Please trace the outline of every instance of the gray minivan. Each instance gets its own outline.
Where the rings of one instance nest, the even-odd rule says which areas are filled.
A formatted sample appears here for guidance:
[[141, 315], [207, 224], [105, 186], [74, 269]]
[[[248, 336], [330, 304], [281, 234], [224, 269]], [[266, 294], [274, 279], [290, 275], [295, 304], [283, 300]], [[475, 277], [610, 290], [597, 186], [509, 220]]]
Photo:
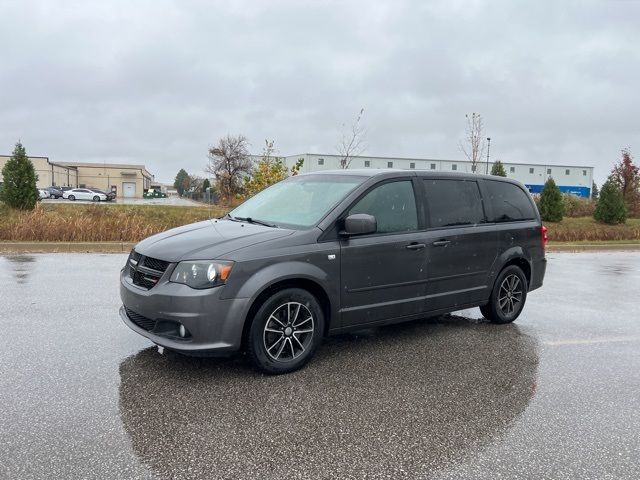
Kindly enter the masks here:
[[477, 306], [488, 320], [497, 323], [513, 322], [522, 311], [528, 292], [542, 286], [546, 265], [545, 252], [546, 232], [531, 196], [522, 184], [505, 178], [481, 175], [391, 170], [341, 170], [298, 175], [278, 183], [253, 196], [224, 217], [183, 226], [147, 238], [136, 245], [120, 274], [121, 318], [132, 329], [162, 347], [190, 355], [226, 354], [245, 348], [257, 368], [269, 373], [284, 373], [300, 368], [309, 360], [325, 335], [411, 320]]

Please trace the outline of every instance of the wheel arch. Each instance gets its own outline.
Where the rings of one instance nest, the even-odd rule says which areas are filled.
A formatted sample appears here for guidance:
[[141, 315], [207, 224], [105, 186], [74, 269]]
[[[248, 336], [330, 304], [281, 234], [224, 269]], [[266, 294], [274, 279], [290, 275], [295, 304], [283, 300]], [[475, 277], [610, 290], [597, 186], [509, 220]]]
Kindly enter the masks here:
[[246, 345], [247, 336], [254, 316], [265, 300], [277, 292], [289, 288], [296, 288], [306, 290], [316, 298], [323, 312], [325, 318], [325, 322], [323, 336], [326, 336], [329, 330], [332, 311], [332, 306], [330, 298], [323, 286], [313, 279], [301, 276], [293, 276], [276, 280], [269, 284], [264, 286], [256, 295], [252, 301], [243, 321], [242, 341], [242, 345]]
[[526, 259], [522, 257], [517, 257], [519, 258], [514, 258], [510, 260], [502, 267], [501, 271], [509, 266], [514, 265], [519, 267], [523, 272], [527, 281], [527, 289], [531, 283], [531, 275], [532, 271], [530, 262], [526, 260]]
[[493, 290], [496, 281], [501, 272], [510, 265], [518, 266], [523, 272], [527, 281], [527, 288], [531, 284], [532, 274], [532, 263], [530, 258], [522, 247], [514, 247], [507, 250], [500, 255], [494, 264], [496, 268], [492, 268], [491, 291]]

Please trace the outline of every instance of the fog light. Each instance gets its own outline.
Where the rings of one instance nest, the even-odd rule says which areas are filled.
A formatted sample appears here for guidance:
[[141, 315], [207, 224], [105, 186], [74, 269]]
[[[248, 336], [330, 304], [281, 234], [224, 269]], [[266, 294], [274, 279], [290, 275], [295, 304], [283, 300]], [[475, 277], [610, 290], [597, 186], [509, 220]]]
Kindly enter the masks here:
[[185, 325], [180, 324], [179, 329], [179, 335], [184, 338], [186, 335], [186, 330], [184, 326]]

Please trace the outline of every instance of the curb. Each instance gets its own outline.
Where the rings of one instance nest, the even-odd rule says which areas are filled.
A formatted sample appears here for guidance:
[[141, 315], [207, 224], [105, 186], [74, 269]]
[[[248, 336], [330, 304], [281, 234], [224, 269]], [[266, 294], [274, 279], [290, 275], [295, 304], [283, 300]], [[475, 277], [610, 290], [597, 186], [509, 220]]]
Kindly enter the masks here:
[[129, 253], [133, 247], [138, 242], [11, 242], [4, 241], [0, 243], [0, 254], [15, 253], [67, 253], [71, 252], [76, 253]]
[[557, 244], [559, 245], [548, 244], [546, 248], [547, 252], [569, 252], [592, 251], [612, 251], [619, 250], [630, 251], [636, 250], [640, 251], [640, 244], [635, 244], [631, 243], [629, 244]]

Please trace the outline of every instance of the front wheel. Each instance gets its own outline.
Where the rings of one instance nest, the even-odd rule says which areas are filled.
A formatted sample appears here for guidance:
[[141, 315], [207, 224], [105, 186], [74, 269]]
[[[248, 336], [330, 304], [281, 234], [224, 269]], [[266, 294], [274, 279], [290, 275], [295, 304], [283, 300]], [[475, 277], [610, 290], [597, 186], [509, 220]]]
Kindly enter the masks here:
[[523, 272], [518, 266], [511, 265], [501, 271], [497, 278], [488, 304], [480, 307], [481, 312], [486, 319], [494, 323], [502, 324], [513, 322], [521, 313], [526, 300], [528, 286], [526, 278]]
[[73, 195], [69, 195], [68, 198], [71, 201], [75, 201], [75, 196]]
[[255, 315], [248, 334], [248, 353], [256, 367], [266, 373], [273, 374], [280, 374], [290, 372], [298, 369], [305, 365], [311, 358], [320, 342], [324, 331], [324, 316], [321, 308], [315, 297], [304, 289], [290, 288], [275, 293], [264, 302]]
[[100, 201], [100, 197], [98, 196], [94, 196], [93, 199], [94, 202], [98, 202]]

